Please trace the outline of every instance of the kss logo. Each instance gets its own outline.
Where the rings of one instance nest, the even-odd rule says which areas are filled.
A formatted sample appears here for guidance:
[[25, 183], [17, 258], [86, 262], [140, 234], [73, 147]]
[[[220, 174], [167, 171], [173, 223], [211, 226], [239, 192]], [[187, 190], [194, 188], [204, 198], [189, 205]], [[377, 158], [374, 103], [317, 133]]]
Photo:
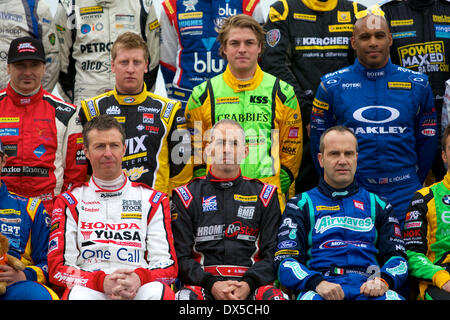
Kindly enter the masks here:
[[446, 205], [450, 205], [450, 195], [445, 195], [444, 197], [443, 195], [442, 202]]

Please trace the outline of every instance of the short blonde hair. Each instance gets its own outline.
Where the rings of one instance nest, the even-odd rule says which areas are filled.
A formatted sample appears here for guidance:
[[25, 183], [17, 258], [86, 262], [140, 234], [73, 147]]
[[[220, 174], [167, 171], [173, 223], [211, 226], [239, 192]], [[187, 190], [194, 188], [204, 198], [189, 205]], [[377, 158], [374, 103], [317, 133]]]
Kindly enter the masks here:
[[131, 32], [125, 32], [118, 37], [114, 43], [111, 50], [111, 54], [112, 60], [115, 60], [119, 48], [132, 49], [136, 49], [141, 48], [144, 52], [144, 57], [146, 61], [150, 61], [150, 56], [147, 44], [141, 36], [135, 33]]

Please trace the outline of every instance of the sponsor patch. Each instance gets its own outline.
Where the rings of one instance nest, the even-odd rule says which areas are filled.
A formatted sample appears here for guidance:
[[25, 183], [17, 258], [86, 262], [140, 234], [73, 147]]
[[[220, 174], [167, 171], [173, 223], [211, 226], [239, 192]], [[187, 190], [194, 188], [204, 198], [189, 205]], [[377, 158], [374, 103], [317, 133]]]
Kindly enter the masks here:
[[175, 189], [175, 190], [184, 204], [185, 208], [188, 208], [193, 199], [193, 197], [189, 190], [184, 186], [176, 188]]
[[205, 212], [218, 211], [217, 202], [216, 196], [205, 196], [207, 197], [202, 197], [202, 211]]
[[392, 33], [392, 38], [394, 39], [407, 38], [412, 37], [416, 37], [416, 31], [405, 31], [403, 32], [398, 32]]
[[234, 194], [234, 200], [242, 202], [256, 202], [257, 200], [257, 195], [246, 196], [237, 194]]
[[450, 195], [444, 195], [442, 199], [442, 202], [446, 205], [450, 205]]
[[254, 206], [239, 206], [237, 217], [239, 217], [245, 219], [253, 219], [255, 208]]
[[149, 30], [151, 30], [151, 31], [156, 29], [160, 27], [159, 21], [157, 20], [154, 21], [149, 24]]
[[316, 15], [304, 14], [298, 13], [294, 13], [293, 16], [294, 19], [299, 20], [315, 22], [317, 20], [317, 16]]
[[436, 38], [450, 38], [450, 25], [435, 25], [435, 32]]
[[175, 106], [173, 103], [169, 102], [168, 104], [167, 102], [167, 106], [165, 111], [163, 115], [163, 118], [167, 119], [169, 118], [172, 111]]
[[238, 104], [239, 102], [239, 97], [219, 97], [221, 98], [216, 98], [216, 105], [219, 104]]
[[337, 18], [339, 23], [350, 23], [351, 21], [351, 16], [350, 11], [339, 11], [338, 9], [337, 14]]
[[391, 20], [390, 25], [393, 26], [412, 26], [414, 24], [414, 20], [412, 19], [408, 19], [404, 20]]
[[351, 24], [344, 24], [340, 25], [330, 25], [328, 26], [329, 30], [329, 32], [353, 32], [354, 26]]
[[65, 192], [62, 195], [62, 197], [71, 205], [77, 204], [76, 203], [76, 201], [69, 193]]
[[313, 105], [318, 108], [325, 110], [328, 110], [329, 108], [329, 104], [325, 102], [323, 102], [315, 98], [313, 102]]
[[0, 130], [0, 136], [19, 136], [19, 128], [3, 128], [1, 129]]
[[151, 202], [155, 204], [157, 204], [160, 200], [163, 194], [163, 193], [158, 191], [158, 192], [155, 193], [153, 197]]
[[319, 211], [338, 211], [340, 210], [340, 206], [338, 205], [334, 206], [316, 206], [316, 210]]
[[0, 123], [19, 123], [20, 121], [20, 117], [0, 117]]
[[278, 43], [281, 37], [281, 33], [280, 33], [279, 29], [270, 29], [266, 34], [266, 40], [267, 44], [271, 47], [275, 47]]
[[260, 194], [260, 198], [262, 201], [264, 206], [267, 207], [276, 189], [276, 187], [272, 185], [266, 184], [265, 185]]
[[356, 208], [364, 211], [364, 203], [360, 201], [356, 200], [353, 200], [354, 206]]
[[293, 127], [291, 128], [290, 128], [288, 136], [289, 139], [297, 139], [299, 135], [299, 131], [300, 131], [298, 127]]
[[388, 89], [396, 89], [411, 90], [412, 86], [413, 85], [409, 82], [388, 82]]
[[80, 14], [81, 16], [91, 14], [98, 14], [103, 13], [103, 8], [100, 6], [93, 6], [89, 7], [86, 7], [80, 8]]

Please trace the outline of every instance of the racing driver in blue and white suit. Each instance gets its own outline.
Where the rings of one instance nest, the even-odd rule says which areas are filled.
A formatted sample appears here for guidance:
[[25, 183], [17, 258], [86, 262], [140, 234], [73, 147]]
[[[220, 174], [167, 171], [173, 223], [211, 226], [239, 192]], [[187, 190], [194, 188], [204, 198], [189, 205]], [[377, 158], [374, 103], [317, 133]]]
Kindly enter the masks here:
[[279, 229], [277, 250], [275, 254], [275, 266], [280, 283], [297, 295], [299, 300], [366, 300], [398, 300], [403, 298], [395, 291], [401, 288], [407, 278], [408, 272], [404, 243], [398, 221], [392, 214], [392, 205], [384, 199], [359, 186], [355, 181], [354, 176], [357, 167], [358, 149], [356, 137], [351, 130], [343, 126], [335, 126], [326, 130], [321, 139], [319, 161], [324, 173], [317, 187], [294, 197], [287, 203]]
[[160, 64], [167, 91], [168, 97], [180, 101], [184, 110], [193, 88], [205, 81], [225, 71], [227, 62], [219, 53], [220, 44], [217, 39], [218, 31], [226, 18], [239, 14], [245, 14], [251, 16], [262, 25], [265, 20], [262, 5], [259, 0], [163, 0], [160, 19], [161, 29], [161, 45]]
[[389, 48], [392, 43], [392, 38], [387, 24], [382, 12], [378, 11], [377, 15], [370, 13], [356, 21], [351, 42], [358, 58], [353, 65], [322, 77], [313, 105], [311, 120], [311, 151], [318, 170], [317, 156], [320, 136], [326, 129], [335, 125], [344, 125], [354, 131], [361, 149], [356, 176], [358, 183], [370, 191], [385, 197], [393, 204], [395, 215], [403, 226], [408, 205], [414, 192], [420, 189], [432, 165], [437, 144], [437, 122], [432, 90], [426, 75], [392, 64], [389, 58]]

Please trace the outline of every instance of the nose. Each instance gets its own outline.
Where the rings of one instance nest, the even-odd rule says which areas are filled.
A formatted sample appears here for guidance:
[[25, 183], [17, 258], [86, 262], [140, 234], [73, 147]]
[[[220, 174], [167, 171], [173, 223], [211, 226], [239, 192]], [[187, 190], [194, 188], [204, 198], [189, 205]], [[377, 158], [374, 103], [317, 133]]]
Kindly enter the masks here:
[[25, 67], [23, 70], [23, 74], [26, 75], [32, 75], [33, 73], [33, 69], [30, 67]]
[[375, 36], [371, 36], [369, 40], [368, 44], [370, 47], [374, 47], [378, 45], [377, 38], [376, 40]]
[[339, 156], [338, 163], [340, 165], [346, 165], [347, 163], [347, 162], [346, 158], [344, 154], [342, 154]]
[[247, 47], [246, 46], [245, 42], [243, 40], [239, 45], [239, 49], [238, 47], [239, 52], [245, 52]]
[[224, 155], [226, 152], [227, 154], [232, 152], [233, 150], [233, 145], [230, 143], [225, 141], [223, 144], [223, 151]]
[[110, 147], [110, 146], [107, 145], [104, 152], [104, 157], [111, 157], [112, 155], [112, 151]]
[[127, 65], [126, 72], [131, 73], [133, 73], [135, 71], [135, 67], [133, 63], [130, 63]]

